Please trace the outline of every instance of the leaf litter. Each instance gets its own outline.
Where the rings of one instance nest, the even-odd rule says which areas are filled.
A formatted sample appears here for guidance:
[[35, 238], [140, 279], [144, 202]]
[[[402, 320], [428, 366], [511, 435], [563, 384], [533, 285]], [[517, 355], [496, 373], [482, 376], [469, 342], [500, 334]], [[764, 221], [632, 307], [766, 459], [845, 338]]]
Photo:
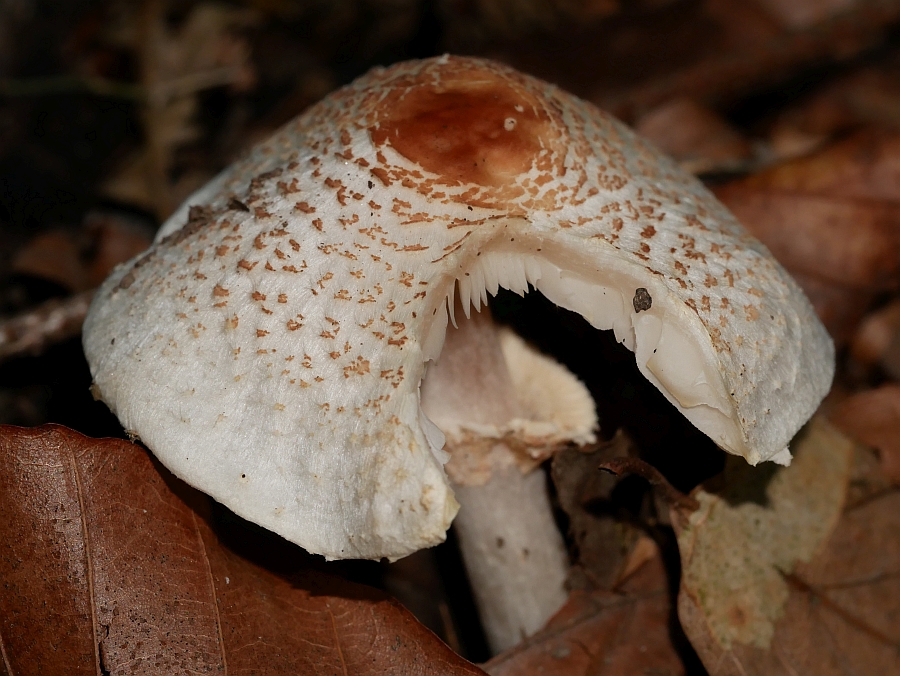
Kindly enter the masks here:
[[900, 665], [900, 529], [900, 491], [884, 489], [884, 480], [868, 449], [856, 446], [822, 419], [814, 419], [794, 442], [795, 463], [789, 468], [758, 467], [726, 472], [723, 484], [715, 492], [699, 489], [694, 493], [702, 508], [689, 516], [677, 515], [676, 524], [683, 569], [678, 609], [683, 628], [712, 676], [739, 675], [793, 676], [797, 674], [833, 675], [898, 673]]
[[637, 518], [628, 518], [613, 496], [618, 478], [598, 468], [618, 459], [632, 459], [637, 452], [632, 440], [621, 430], [608, 441], [587, 449], [567, 448], [553, 457], [552, 474], [560, 506], [568, 517], [574, 564], [568, 582], [570, 593], [567, 601], [542, 630], [486, 663], [484, 669], [493, 676], [522, 676], [539, 673], [548, 676], [604, 676], [642, 674], [677, 676], [686, 673], [681, 648], [673, 637], [672, 624], [675, 612], [669, 572], [657, 543], [643, 531]]
[[650, 559], [641, 566], [614, 591], [580, 589], [572, 592], [567, 602], [540, 632], [485, 664], [484, 669], [493, 676], [524, 676], [537, 673], [547, 676], [623, 676], [635, 674], [654, 674], [660, 676], [679, 676], [686, 673], [681, 658], [672, 641], [670, 630], [670, 619], [673, 611], [666, 571], [659, 550], [655, 549]]
[[[10, 498], [8, 475], [0, 476], [0, 517], [4, 536], [0, 549], [0, 608], [0, 674], [19, 673], [10, 666], [39, 640], [48, 640], [39, 656], [54, 659], [85, 640], [84, 663], [63, 673], [96, 673], [89, 626], [74, 620], [96, 614], [104, 670], [117, 674], [116, 649], [126, 597], [148, 603], [162, 600], [152, 586], [170, 583], [178, 589], [167, 610], [139, 609], [131, 612], [141, 630], [129, 647], [139, 657], [148, 655], [153, 636], [139, 618], [165, 619], [174, 647], [182, 635], [176, 629], [191, 616], [199, 628], [209, 628], [209, 599], [187, 609], [193, 598], [182, 589], [202, 584], [234, 602], [230, 607], [264, 626], [269, 614], [248, 609], [252, 599], [295, 601], [293, 592], [308, 594], [297, 606], [314, 619], [303, 638], [318, 645], [334, 645], [337, 599], [357, 609], [360, 601], [374, 611], [369, 623], [380, 627], [407, 616], [392, 614], [390, 601], [364, 588], [313, 574], [290, 589], [282, 586], [283, 580], [251, 566], [224, 548], [218, 553], [228, 563], [210, 583], [215, 557], [209, 553], [209, 572], [184, 568], [186, 550], [192, 557], [219, 545], [200, 517], [193, 527], [180, 506], [157, 497], [157, 507], [140, 507], [172, 528], [163, 535], [142, 525], [125, 532], [120, 524], [97, 517], [89, 528], [87, 515], [100, 509], [99, 494], [76, 506], [72, 500], [72, 476], [89, 477], [80, 463], [87, 457], [81, 442], [43, 432], [50, 445], [69, 445], [78, 458], [71, 463], [38, 459], [28, 471], [47, 471], [47, 491]], [[895, 298], [900, 271], [896, 234], [898, 149], [896, 93], [891, 88], [895, 71], [864, 72], [823, 91], [815, 101], [805, 100], [793, 112], [788, 136], [805, 138], [801, 155], [820, 147], [818, 152], [747, 180], [726, 185], [722, 193], [797, 276], [838, 341], [848, 338], [866, 310], [889, 294]], [[883, 472], [898, 478], [898, 398], [894, 384], [852, 396], [832, 411], [832, 421], [880, 454], [855, 446], [844, 495], [843, 511], [829, 539], [807, 563], [795, 562], [791, 572], [778, 568], [763, 580], [782, 580], [788, 591], [781, 611], [767, 611], [773, 625], [770, 652], [736, 641], [728, 650], [711, 643], [708, 619], [701, 618], [690, 634], [713, 673], [817, 674], [897, 673], [898, 584], [898, 492]], [[868, 1], [838, 14], [830, 10], [847, 2], [761, 0], [760, 8], [730, 1], [697, 8], [685, 4], [691, 24], [708, 31], [710, 14], [727, 38], [693, 56], [691, 63], [674, 62], [647, 28], [629, 41], [638, 57], [650, 43], [656, 61], [668, 68], [647, 68], [647, 57], [593, 60], [610, 64], [633, 63], [650, 77], [634, 81], [631, 72], [622, 73], [623, 88], [600, 86], [593, 79], [583, 87], [583, 94], [615, 104], [634, 120], [686, 100], [714, 112], [765, 82], [775, 82], [826, 57], [842, 58], [882, 39], [884, 20], [866, 18], [879, 12], [888, 18], [897, 12]], [[566, 509], [574, 526], [571, 533], [579, 569], [590, 571], [590, 584], [573, 591], [567, 606], [540, 635], [494, 662], [502, 672], [533, 673], [524, 658], [552, 654], [547, 673], [669, 673], [638, 658], [672, 642], [664, 628], [672, 605], [662, 583], [665, 571], [651, 542], [622, 516], [584, 510], [577, 516]], [[136, 15], [130, 15], [128, 45], [139, 62], [142, 85], [163, 91], [159, 105], [144, 114], [145, 148], [115, 163], [118, 169], [104, 188], [126, 203], [165, 213], [215, 165], [215, 160], [183, 165], [182, 153], [199, 139], [198, 96], [212, 87], [228, 87], [229, 94], [249, 90], [256, 62], [248, 59], [248, 43], [235, 28], [244, 27], [246, 14], [200, 2], [179, 25], [157, 21], [159, 31], [138, 36]], [[900, 375], [897, 321], [892, 314], [879, 333], [868, 386]], [[9, 608], [15, 609], [17, 585], [26, 579], [31, 588], [27, 610], [37, 623], [25, 643], [10, 644]], [[91, 609], [82, 586], [90, 578], [95, 588], [118, 576], [131, 586], [147, 585], [145, 589], [120, 592], [110, 620], [109, 607]], [[765, 490], [729, 504], [727, 485], [716, 508], [738, 508], [746, 503], [770, 511], [774, 503]], [[137, 514], [139, 496], [133, 495], [131, 483], [111, 497], [109, 510]], [[583, 494], [571, 494], [572, 499], [608, 500], [608, 490], [596, 487], [613, 479], [592, 474]], [[353, 667], [351, 648], [334, 663], [334, 651], [318, 653], [325, 673]], [[263, 632], [255, 642], [246, 626], [240, 638], [270, 657], [279, 639]], [[164, 495], [177, 484], [164, 480], [160, 484], [149, 464], [145, 469], [152, 491], [141, 482], [136, 493]], [[716, 545], [745, 555], [771, 546], [732, 538]], [[86, 577], [96, 566], [104, 537], [115, 545], [108, 571]], [[837, 135], [874, 122], [891, 130], [855, 133], [830, 147], [821, 147]], [[659, 15], [666, 36], [681, 37], [685, 30], [672, 31], [672, 14]], [[52, 266], [37, 258], [47, 271], [83, 274], [81, 268]], [[621, 40], [597, 40], [595, 31], [589, 43], [622, 50]], [[562, 73], [582, 73], [567, 60], [554, 59]], [[264, 657], [252, 668], [279, 673]], [[219, 12], [221, 20], [196, 20], [203, 12]], [[142, 538], [153, 545], [155, 559], [141, 547]], [[44, 516], [36, 521], [21, 520], [27, 511]], [[235, 594], [240, 579], [257, 581]], [[621, 21], [609, 25], [614, 34], [623, 34]], [[183, 29], [192, 25], [205, 27], [200, 35]], [[733, 42], [740, 50], [724, 53], [721, 48]], [[295, 620], [271, 614], [290, 628]], [[616, 625], [616, 636], [596, 627]], [[729, 162], [714, 165], [717, 170], [732, 170]], [[521, 54], [539, 54], [531, 43]], [[258, 10], [273, 3], [247, 2]], [[292, 673], [311, 669], [291, 663]], [[103, 443], [102, 455], [118, 455]], [[776, 35], [776, 24], [793, 27]], [[779, 556], [772, 556], [769, 565], [785, 563]], [[242, 660], [233, 658], [227, 667], [238, 668]], [[650, 2], [653, 10], [672, 3]], [[164, 190], [151, 190], [155, 179]], [[764, 476], [774, 467], [757, 468]], [[852, 239], [844, 239], [852, 222]], [[459, 23], [472, 21], [462, 13]], [[631, 653], [636, 661], [622, 659]]]
[[888, 479], [900, 486], [900, 386], [893, 384], [887, 384], [874, 389], [861, 392], [854, 395], [837, 405], [831, 414], [831, 420], [841, 429], [863, 443], [876, 449], [880, 457], [882, 470]]
[[0, 674], [157, 674], [196, 673], [316, 674], [481, 674], [480, 670], [452, 652], [396, 601], [373, 589], [312, 570], [288, 581], [246, 560], [222, 546], [209, 524], [191, 507], [209, 505], [207, 499], [158, 467], [140, 446], [116, 439], [91, 439], [57, 425], [29, 430], [5, 426], [0, 430], [0, 566]]

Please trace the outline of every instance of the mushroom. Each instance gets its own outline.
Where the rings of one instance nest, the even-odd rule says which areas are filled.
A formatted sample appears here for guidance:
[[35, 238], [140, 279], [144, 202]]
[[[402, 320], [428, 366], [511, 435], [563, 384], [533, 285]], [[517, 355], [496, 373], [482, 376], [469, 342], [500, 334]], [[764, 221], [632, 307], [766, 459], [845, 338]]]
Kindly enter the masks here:
[[509, 329], [497, 330], [486, 309], [472, 314], [458, 302], [438, 362], [430, 364], [421, 389], [422, 409], [446, 436], [446, 450], [452, 454], [445, 468], [461, 507], [453, 525], [489, 646], [497, 654], [539, 630], [564, 603], [569, 565], [565, 544], [555, 521], [543, 471], [534, 471], [542, 461], [567, 444], [583, 445], [595, 441], [596, 414], [593, 400], [584, 385], [558, 363], [534, 351]]
[[421, 410], [420, 387], [427, 365], [441, 354], [454, 294], [464, 308], [482, 305], [500, 286], [523, 294], [530, 286], [600, 329], [610, 329], [635, 355], [639, 369], [683, 415], [728, 452], [759, 461], [789, 462], [788, 442], [821, 401], [833, 375], [833, 346], [801, 291], [766, 250], [697, 182], [611, 117], [548, 84], [490, 61], [446, 56], [376, 69], [311, 108], [195, 194], [164, 224], [150, 250], [116, 269], [97, 294], [85, 324], [84, 345], [98, 393], [128, 430], [139, 436], [171, 471], [241, 515], [326, 558], [398, 558], [442, 541], [458, 507], [444, 471], [443, 435]]

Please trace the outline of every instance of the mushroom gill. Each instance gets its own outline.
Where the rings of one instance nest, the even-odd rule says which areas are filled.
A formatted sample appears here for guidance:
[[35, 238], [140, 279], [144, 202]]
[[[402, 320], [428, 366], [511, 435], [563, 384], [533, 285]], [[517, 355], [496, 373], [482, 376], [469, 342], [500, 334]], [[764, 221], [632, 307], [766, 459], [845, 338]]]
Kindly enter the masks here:
[[[672, 298], [664, 286], [649, 276], [638, 277], [633, 271], [598, 266], [596, 261], [581, 261], [570, 251], [564, 251], [546, 239], [531, 237], [513, 222], [508, 225], [508, 231], [515, 234], [482, 248], [451, 283], [445, 300], [434, 312], [434, 318], [424, 332], [423, 359], [434, 361], [439, 357], [448, 321], [457, 326], [454, 307], [456, 296], [467, 318], [471, 307], [478, 311], [502, 288], [521, 295], [534, 288], [556, 305], [580, 315], [597, 330], [613, 330], [617, 341], [635, 353], [638, 368], [688, 420], [724, 449], [734, 454], [747, 456], [751, 454], [742, 438], [733, 401], [727, 391], [715, 356], [702, 336], [691, 335], [691, 326], [686, 326], [683, 304]], [[775, 457], [779, 462], [790, 462], [788, 455]]]

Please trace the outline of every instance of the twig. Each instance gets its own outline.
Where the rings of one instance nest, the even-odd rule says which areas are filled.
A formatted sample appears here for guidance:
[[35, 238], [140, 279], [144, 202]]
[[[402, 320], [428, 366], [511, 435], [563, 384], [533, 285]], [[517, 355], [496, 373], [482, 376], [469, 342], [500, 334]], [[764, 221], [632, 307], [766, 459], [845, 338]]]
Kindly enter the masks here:
[[231, 84], [235, 81], [235, 75], [237, 68], [233, 66], [223, 66], [189, 73], [176, 78], [154, 84], [153, 89], [148, 91], [146, 98], [152, 106], [163, 107], [175, 100], [196, 94], [201, 91]]
[[141, 27], [138, 52], [142, 85], [150, 95], [146, 98], [142, 114], [144, 130], [146, 135], [147, 183], [155, 202], [155, 210], [160, 221], [164, 221], [174, 209], [169, 181], [170, 153], [163, 127], [165, 118], [166, 101], [164, 96], [158, 96], [162, 82], [160, 59], [161, 45], [164, 45], [164, 6], [162, 0], [145, 0], [141, 13]]
[[0, 97], [17, 98], [32, 97], [82, 91], [104, 97], [137, 100], [144, 98], [144, 91], [142, 87], [131, 83], [114, 81], [103, 78], [91, 77], [81, 77], [65, 75], [22, 79], [0, 78]]
[[165, 106], [173, 100], [195, 94], [201, 91], [234, 83], [236, 67], [232, 66], [222, 66], [188, 74], [157, 84], [149, 91], [139, 84], [109, 80], [104, 78], [61, 75], [32, 78], [0, 78], [0, 97], [15, 98], [33, 97], [84, 91], [101, 97], [118, 98], [139, 101], [149, 101], [158, 106]]
[[660, 491], [660, 495], [672, 505], [685, 511], [692, 512], [700, 508], [700, 504], [696, 499], [677, 490], [668, 481], [656, 468], [640, 459], [623, 457], [613, 459], [600, 465], [598, 469], [611, 473], [618, 476], [629, 474], [635, 474], [645, 479], [654, 487]]
[[20, 315], [0, 321], [0, 361], [27, 354], [37, 355], [49, 346], [79, 334], [94, 293], [93, 289], [62, 299], [53, 299]]

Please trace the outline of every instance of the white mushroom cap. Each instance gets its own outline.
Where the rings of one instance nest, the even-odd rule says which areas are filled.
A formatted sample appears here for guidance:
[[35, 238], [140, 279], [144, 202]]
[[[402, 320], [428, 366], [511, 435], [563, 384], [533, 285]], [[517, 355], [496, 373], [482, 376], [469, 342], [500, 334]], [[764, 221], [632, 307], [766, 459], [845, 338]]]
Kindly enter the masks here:
[[639, 368], [683, 414], [724, 449], [756, 461], [788, 461], [787, 443], [826, 394], [833, 372], [833, 346], [800, 290], [760, 243], [751, 237], [703, 186], [608, 115], [553, 86], [486, 60], [444, 57], [375, 70], [312, 107], [191, 198], [163, 227], [153, 248], [114, 272], [97, 295], [85, 326], [85, 348], [97, 387], [125, 427], [137, 433], [174, 473], [224, 503], [237, 513], [329, 558], [400, 556], [441, 541], [457, 508], [443, 471], [442, 435], [420, 412], [419, 389], [426, 363], [440, 353], [453, 289], [477, 307], [500, 286], [523, 293], [530, 283], [559, 306], [575, 311], [634, 350]]

